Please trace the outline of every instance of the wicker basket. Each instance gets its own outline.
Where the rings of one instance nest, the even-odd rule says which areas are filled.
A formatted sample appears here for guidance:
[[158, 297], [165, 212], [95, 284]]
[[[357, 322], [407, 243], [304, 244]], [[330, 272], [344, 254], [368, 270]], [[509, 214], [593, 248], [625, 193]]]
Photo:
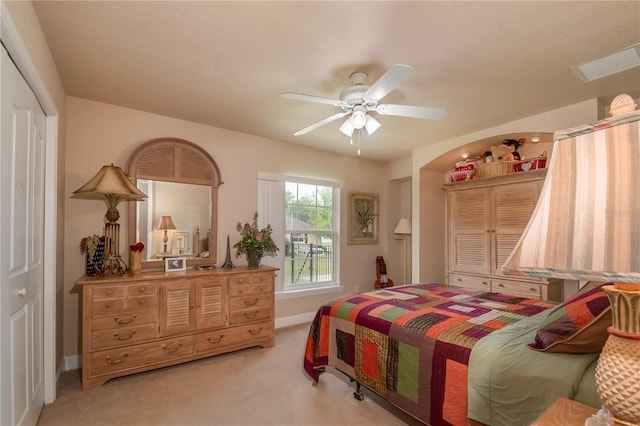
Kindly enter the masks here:
[[508, 174], [514, 172], [514, 167], [515, 161], [504, 161], [502, 162], [497, 162], [481, 163], [477, 165], [476, 170], [476, 177], [481, 178], [485, 177], [498, 176]]

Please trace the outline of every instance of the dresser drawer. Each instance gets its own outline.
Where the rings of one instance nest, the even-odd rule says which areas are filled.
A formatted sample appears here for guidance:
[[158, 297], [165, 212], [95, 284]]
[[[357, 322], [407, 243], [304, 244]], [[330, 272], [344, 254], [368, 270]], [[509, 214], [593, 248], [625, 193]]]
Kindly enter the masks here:
[[474, 276], [469, 276], [461, 274], [449, 274], [449, 285], [482, 290], [491, 291], [491, 281], [489, 278]]
[[270, 273], [259, 273], [252, 275], [238, 275], [230, 278], [229, 293], [231, 297], [264, 294], [269, 294], [273, 292], [273, 275]]
[[132, 285], [128, 285], [126, 289], [126, 293], [128, 297], [132, 297], [149, 295], [153, 295], [158, 293], [158, 287], [156, 282], [140, 282]]
[[138, 326], [131, 326], [108, 330], [93, 331], [91, 334], [91, 349], [98, 349], [118, 346], [129, 345], [153, 339], [158, 336], [158, 325], [153, 323], [151, 324], [145, 324]]
[[251, 275], [249, 274], [237, 274], [239, 275], [234, 275], [229, 277], [229, 284], [230, 288], [236, 287], [249, 286], [251, 285]]
[[128, 313], [120, 313], [108, 315], [95, 316], [91, 318], [91, 327], [92, 331], [107, 330], [116, 329], [126, 327], [139, 326], [145, 324], [152, 324], [157, 325], [157, 310], [147, 310]]
[[267, 294], [271, 294], [273, 291], [273, 282], [267, 282], [265, 283], [261, 283], [249, 285], [244, 285], [230, 286], [229, 293], [231, 297], [238, 297], [254, 295]]
[[123, 348], [101, 351], [90, 354], [91, 359], [90, 368], [90, 375], [96, 375], [107, 374], [112, 372], [130, 369], [138, 367], [151, 365], [179, 359], [194, 353], [194, 336], [186, 336], [179, 338], [167, 339], [160, 341]]
[[117, 299], [101, 299], [95, 300], [91, 302], [91, 314], [94, 315], [112, 314], [124, 312], [125, 310], [125, 298], [124, 297]]
[[503, 293], [516, 296], [536, 299], [540, 299], [542, 294], [542, 284], [501, 280], [494, 279], [492, 282], [492, 292]]
[[232, 297], [236, 297], [249, 296], [252, 294], [252, 290], [251, 285], [248, 284], [244, 285], [234, 284], [230, 284], [229, 291], [229, 295]]
[[107, 299], [123, 298], [126, 293], [126, 288], [123, 284], [118, 286], [96, 286], [91, 288], [91, 300], [95, 301]]
[[125, 311], [139, 310], [144, 309], [150, 309], [157, 308], [158, 296], [155, 294], [151, 294], [146, 296], [132, 297], [127, 297], [125, 300]]
[[98, 299], [91, 302], [91, 315], [99, 315], [120, 313], [130, 311], [135, 311], [143, 309], [156, 308], [157, 306], [157, 294], [152, 294], [147, 296], [133, 297], [124, 297], [113, 299]]
[[[273, 274], [271, 273], [255, 273], [257, 274], [253, 274], [251, 278], [251, 282], [253, 286], [258, 287], [263, 286], [264, 289], [265, 288], [272, 288], [270, 287], [273, 283]], [[265, 286], [270, 286], [268, 287], [264, 287]]]
[[235, 325], [252, 322], [263, 320], [271, 318], [271, 306], [264, 307], [255, 309], [250, 309], [239, 311], [232, 311], [230, 315], [230, 324]]
[[246, 343], [254, 339], [261, 340], [272, 336], [273, 331], [271, 321], [258, 323], [215, 331], [196, 334], [196, 352], [201, 352], [212, 351], [223, 348]]
[[256, 296], [242, 297], [236, 297], [230, 299], [230, 305], [231, 311], [248, 309], [249, 308], [256, 308], [268, 306], [271, 306], [272, 300], [271, 295], [254, 295]]

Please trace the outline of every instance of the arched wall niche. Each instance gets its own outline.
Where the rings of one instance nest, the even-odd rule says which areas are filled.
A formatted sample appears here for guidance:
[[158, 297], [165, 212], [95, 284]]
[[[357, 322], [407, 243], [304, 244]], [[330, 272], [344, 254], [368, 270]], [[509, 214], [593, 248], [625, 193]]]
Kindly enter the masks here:
[[[552, 154], [554, 132], [521, 132], [515, 133], [502, 134], [476, 140], [453, 148], [446, 152], [431, 159], [420, 167], [418, 179], [419, 194], [417, 200], [418, 208], [419, 236], [414, 243], [412, 248], [418, 252], [418, 258], [413, 257], [414, 266], [411, 273], [416, 274], [418, 282], [445, 282], [447, 266], [446, 215], [446, 198], [442, 186], [445, 182], [447, 172], [454, 168], [456, 162], [463, 159], [463, 154], [473, 156], [484, 152], [494, 145], [500, 144], [506, 139], [526, 139], [525, 143], [518, 150], [525, 159], [535, 157], [545, 151], [550, 158]], [[538, 142], [532, 142], [532, 137], [540, 137]]]
[[[167, 251], [163, 250], [162, 255], [178, 255], [187, 257], [187, 265], [191, 266], [215, 263], [217, 258], [218, 187], [223, 183], [218, 165], [206, 151], [192, 142], [177, 138], [156, 138], [143, 143], [132, 152], [127, 163], [127, 172], [130, 178], [144, 193], [152, 187], [156, 198], [160, 198], [156, 192], [163, 191], [162, 187], [177, 185], [179, 193], [184, 194], [196, 193], [209, 195], [208, 207], [206, 197], [194, 196], [192, 200], [181, 200], [170, 209], [175, 212], [184, 211], [186, 207], [202, 205], [198, 210], [208, 210], [209, 218], [200, 220], [196, 219], [196, 223], [183, 224], [180, 230], [186, 232], [190, 242], [188, 251], [176, 253], [173, 248]], [[144, 240], [152, 243], [158, 236], [154, 225], [166, 211], [153, 211], [152, 206], [141, 204], [147, 201], [129, 203], [128, 237], [129, 245]], [[157, 253], [152, 244], [145, 244], [147, 248], [143, 269], [161, 269], [164, 265], [163, 257]], [[196, 242], [194, 228], [203, 227], [201, 235], [206, 236], [206, 250], [200, 250], [205, 245], [199, 237]], [[202, 190], [202, 186], [209, 187], [210, 191]], [[141, 220], [142, 216], [143, 211], [145, 220]]]

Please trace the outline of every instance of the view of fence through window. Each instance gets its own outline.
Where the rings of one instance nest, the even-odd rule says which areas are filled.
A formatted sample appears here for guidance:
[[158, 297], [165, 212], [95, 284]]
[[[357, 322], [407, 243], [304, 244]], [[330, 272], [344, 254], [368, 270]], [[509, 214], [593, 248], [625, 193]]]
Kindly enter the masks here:
[[284, 285], [289, 288], [332, 281], [334, 273], [333, 191], [332, 187], [291, 182], [286, 182], [286, 225], [284, 258]]

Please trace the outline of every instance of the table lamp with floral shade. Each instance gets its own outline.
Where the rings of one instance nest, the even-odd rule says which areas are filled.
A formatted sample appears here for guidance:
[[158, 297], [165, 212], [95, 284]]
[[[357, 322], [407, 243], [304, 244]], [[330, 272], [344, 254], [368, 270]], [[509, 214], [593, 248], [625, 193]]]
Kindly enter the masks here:
[[612, 322], [605, 345], [599, 357], [596, 370], [596, 389], [601, 401], [617, 421], [623, 424], [640, 424], [640, 135], [640, 111], [631, 110], [608, 119], [556, 133], [553, 152], [547, 176], [537, 205], [523, 235], [504, 265], [504, 274], [615, 283], [603, 286], [611, 305]]

